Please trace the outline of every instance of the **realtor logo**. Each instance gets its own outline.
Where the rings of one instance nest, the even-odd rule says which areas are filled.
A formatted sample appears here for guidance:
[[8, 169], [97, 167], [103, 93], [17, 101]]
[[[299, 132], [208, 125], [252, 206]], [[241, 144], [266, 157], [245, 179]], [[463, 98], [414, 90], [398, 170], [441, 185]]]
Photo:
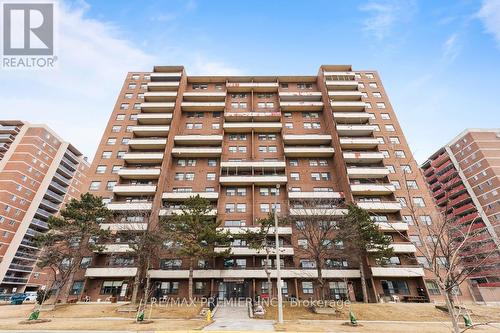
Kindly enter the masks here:
[[53, 3], [11, 3], [9, 4], [3, 4], [3, 54], [6, 56], [24, 56], [28, 55], [41, 56], [49, 56], [54, 54], [54, 21]]

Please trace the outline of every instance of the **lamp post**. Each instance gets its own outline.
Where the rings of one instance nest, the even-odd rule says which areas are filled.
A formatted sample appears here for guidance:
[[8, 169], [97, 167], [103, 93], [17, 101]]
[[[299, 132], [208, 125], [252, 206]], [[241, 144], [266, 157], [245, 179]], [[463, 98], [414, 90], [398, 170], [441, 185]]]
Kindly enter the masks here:
[[280, 266], [280, 259], [279, 238], [278, 227], [277, 204], [277, 199], [280, 187], [280, 183], [275, 186], [277, 190], [275, 194], [274, 216], [275, 234], [275, 239], [276, 261], [276, 268], [278, 299], [278, 323], [283, 324], [283, 311], [282, 290], [282, 286]]

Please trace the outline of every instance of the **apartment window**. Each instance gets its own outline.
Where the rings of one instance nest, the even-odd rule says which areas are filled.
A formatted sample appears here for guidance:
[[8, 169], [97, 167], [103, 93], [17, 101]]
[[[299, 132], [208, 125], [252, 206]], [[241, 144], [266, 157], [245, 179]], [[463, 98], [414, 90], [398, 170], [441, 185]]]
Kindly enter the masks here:
[[290, 174], [290, 178], [293, 180], [300, 180], [300, 176], [299, 173], [293, 172], [291, 173]]
[[365, 108], [367, 109], [371, 109], [372, 107], [371, 103], [367, 102], [365, 104]]
[[398, 158], [404, 158], [406, 157], [404, 151], [400, 150], [396, 150], [395, 152], [395, 156]]
[[373, 96], [376, 98], [381, 98], [382, 96], [380, 92], [373, 92]]
[[390, 171], [388, 172], [393, 174], [395, 173], [395, 169], [393, 165], [387, 165], [386, 168]]
[[110, 191], [113, 190], [113, 189], [117, 182], [115, 181], [108, 181], [107, 184], [106, 190]]
[[94, 191], [99, 190], [99, 189], [101, 182], [99, 181], [92, 181], [90, 185], [89, 190]]
[[132, 99], [133, 95], [132, 93], [126, 93], [124, 97], [126, 98], [124, 99]]
[[368, 94], [365, 92], [361, 92], [362, 97], [364, 98], [368, 98]]
[[207, 90], [208, 88], [208, 84], [193, 84], [192, 86], [193, 90]]
[[298, 239], [297, 243], [299, 247], [303, 249], [307, 249], [308, 247], [308, 243], [307, 239]]
[[123, 103], [122, 105], [121, 103], [120, 110], [128, 110], [129, 106], [129, 104], [127, 103]]
[[112, 127], [112, 132], [116, 132], [115, 133], [120, 131], [121, 130], [121, 126], [117, 125]]
[[144, 99], [144, 93], [139, 93], [137, 96], [138, 99]]
[[106, 172], [106, 168], [108, 168], [104, 165], [98, 165], [96, 169], [96, 173], [99, 174], [104, 174]]
[[367, 73], [365, 74], [366, 78], [371, 79], [375, 78], [373, 77], [375, 76], [371, 73]]
[[195, 177], [195, 174], [192, 172], [189, 172], [185, 173], [185, 180], [188, 181], [193, 181]]
[[125, 145], [129, 143], [130, 139], [131, 138], [125, 137], [123, 139], [122, 137], [121, 144]]
[[401, 262], [399, 257], [395, 256], [389, 258], [389, 264], [394, 265], [401, 265]]
[[242, 213], [246, 212], [246, 204], [244, 203], [238, 203], [236, 206], [236, 211], [240, 213]]
[[298, 166], [298, 160], [294, 159], [290, 159], [292, 160], [289, 160], [289, 166], [293, 166], [294, 167]]
[[223, 85], [221, 84], [215, 84], [215, 89], [218, 90], [222, 90], [223, 89]]
[[126, 152], [124, 151], [118, 151], [117, 154], [117, 158], [119, 159], [123, 159], [124, 155]]
[[137, 120], [137, 114], [132, 114], [129, 116], [129, 120], [135, 120], [133, 121]]
[[[387, 113], [381, 113], [381, 119], [386, 120], [387, 120], [391, 119], [389, 114]], [[378, 102], [377, 105], [379, 104]]]
[[160, 288], [162, 294], [177, 294], [179, 289], [179, 282], [175, 282], [161, 282]]
[[414, 224], [413, 217], [410, 215], [403, 215], [402, 217], [403, 221], [409, 225], [413, 225]]
[[377, 102], [376, 104], [378, 109], [385, 109], [386, 107], [384, 102]]
[[212, 181], [214, 181], [216, 178], [216, 174], [214, 173], [207, 173], [207, 180]]
[[119, 165], [114, 165], [112, 168], [112, 173], [118, 173], [118, 172], [121, 168], [121, 166]]
[[247, 151], [247, 147], [245, 146], [239, 146], [238, 149], [239, 152], [242, 153], [246, 153]]
[[418, 186], [416, 181], [414, 180], [408, 180], [407, 182], [406, 180], [407, 188], [410, 189], [414, 190], [418, 189]]
[[431, 280], [426, 280], [425, 283], [427, 288], [429, 292], [429, 294], [434, 295], [440, 295], [440, 290], [438, 285], [435, 281]]
[[235, 211], [235, 204], [231, 203], [227, 203], [225, 206], [225, 212], [228, 213], [234, 213]]
[[398, 137], [390, 137], [389, 140], [392, 144], [400, 144], [400, 141]]
[[380, 151], [383, 155], [384, 158], [389, 158], [390, 156], [388, 151], [384, 150]]
[[91, 263], [92, 259], [92, 257], [83, 257], [80, 262], [80, 268], [85, 269], [89, 267]]
[[134, 80], [138, 80], [140, 77], [140, 75], [138, 74], [133, 74], [132, 76], [131, 74], [131, 79]]
[[293, 129], [293, 123], [287, 122], [286, 124], [285, 122], [285, 127], [289, 129]]
[[378, 88], [378, 87], [377, 83], [374, 82], [370, 82], [369, 85], [370, 88]]
[[281, 83], [281, 85], [280, 85], [282, 89], [288, 89], [289, 85], [288, 87], [288, 83]]
[[401, 188], [400, 183], [400, 182], [396, 180], [392, 180], [394, 181], [391, 181], [391, 184], [396, 188], [394, 189], [399, 189]]
[[405, 198], [401, 197], [397, 198], [400, 203], [402, 207], [407, 207], [407, 203]]
[[220, 124], [218, 123], [212, 123], [212, 129], [220, 129]]
[[84, 281], [75, 281], [73, 284], [71, 289], [70, 292], [71, 295], [80, 295], [83, 289]]
[[413, 199], [412, 197], [413, 204], [417, 207], [425, 207], [425, 203], [423, 198], [419, 197], [414, 197]]
[[428, 215], [423, 215], [418, 218], [420, 218], [420, 222], [423, 224], [427, 225], [431, 225], [432, 224], [432, 220], [430, 216]]
[[410, 165], [401, 165], [401, 169], [404, 173], [408, 174], [412, 173], [412, 169], [411, 169]]
[[313, 286], [313, 282], [309, 281], [303, 281], [302, 284], [302, 290], [303, 294], [313, 294], [314, 292]]
[[107, 145], [115, 145], [116, 143], [116, 138], [108, 138], [107, 143]]
[[405, 295], [409, 294], [409, 291], [408, 286], [406, 281], [398, 280], [388, 281], [390, 280], [382, 280], [381, 283], [385, 295], [401, 294]]
[[125, 119], [125, 114], [119, 114], [116, 116], [116, 120], [118, 121], [121, 121]]
[[312, 89], [312, 84], [310, 83], [298, 83], [297, 86], [298, 89]]
[[208, 161], [208, 165], [209, 167], [213, 167], [217, 166], [217, 160], [213, 159], [209, 159]]
[[411, 235], [410, 234], [409, 239], [415, 246], [421, 246], [422, 244], [420, 237], [417, 235]]
[[290, 112], [287, 112], [283, 113], [283, 116], [286, 118], [291, 118], [292, 117], [292, 113]]
[[430, 266], [429, 260], [425, 257], [421, 256], [417, 256], [417, 263], [421, 266], [425, 268], [431, 267]]
[[260, 212], [267, 213], [271, 212], [270, 211], [270, 205], [266, 203], [262, 203], [264, 204], [260, 204]]
[[386, 131], [393, 132], [395, 131], [395, 129], [393, 125], [385, 125], [385, 127]]

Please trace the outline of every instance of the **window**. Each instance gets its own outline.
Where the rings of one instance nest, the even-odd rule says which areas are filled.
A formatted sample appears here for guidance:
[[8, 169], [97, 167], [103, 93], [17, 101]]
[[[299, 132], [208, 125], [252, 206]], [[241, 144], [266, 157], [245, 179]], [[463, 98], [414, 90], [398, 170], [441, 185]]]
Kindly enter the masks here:
[[98, 181], [92, 181], [90, 185], [89, 190], [94, 191], [99, 190], [100, 184], [102, 182]]
[[394, 181], [391, 181], [391, 183], [395, 188], [396, 189], [401, 189], [400, 182], [396, 180], [392, 180]]
[[312, 84], [310, 83], [297, 83], [297, 88], [300, 89], [312, 89]]
[[380, 151], [383, 155], [384, 158], [389, 158], [390, 156], [388, 151], [384, 150]]
[[174, 282], [176, 281], [172, 282], [161, 282], [160, 289], [161, 289], [161, 293], [165, 295], [166, 294], [177, 294], [179, 289], [179, 282]]
[[217, 166], [217, 160], [213, 159], [209, 159], [208, 161], [208, 165], [209, 167], [213, 167]]
[[162, 259], [160, 262], [160, 269], [164, 270], [168, 270], [177, 269], [181, 268], [182, 264], [182, 260], [178, 259]]
[[369, 85], [370, 88], [378, 88], [378, 87], [377, 83], [374, 82], [370, 82]]
[[289, 129], [293, 129], [293, 123], [287, 122], [286, 124], [285, 122], [285, 127]]
[[85, 281], [75, 281], [72, 286], [70, 293], [72, 295], [77, 295], [81, 294], [83, 288], [84, 282]]
[[227, 203], [225, 206], [225, 212], [228, 213], [234, 213], [235, 211], [235, 204], [231, 203]]
[[395, 280], [391, 281], [387, 280], [382, 280], [381, 282], [383, 290], [385, 295], [401, 294], [405, 295], [409, 294], [409, 290], [406, 281]]
[[395, 152], [395, 156], [398, 158], [404, 158], [406, 157], [404, 151], [400, 150], [396, 150]]
[[220, 124], [218, 123], [212, 123], [212, 129], [220, 129]]
[[198, 281], [196, 282], [195, 283], [195, 293], [200, 294], [204, 292], [206, 288], [207, 284], [207, 283], [202, 281]]
[[409, 239], [415, 246], [421, 246], [422, 244], [420, 237], [417, 235], [411, 235], [410, 234]]
[[117, 121], [121, 121], [125, 119], [125, 114], [118, 114], [116, 118]]
[[425, 207], [425, 203], [423, 199], [424, 198], [418, 197], [414, 197], [413, 199], [412, 197], [413, 204], [418, 207]]
[[242, 213], [246, 212], [246, 204], [244, 203], [238, 203], [236, 206], [236, 211]]
[[419, 217], [421, 223], [425, 224], [426, 225], [430, 225], [432, 224], [432, 220], [430, 216], [428, 215], [423, 215]]
[[289, 160], [289, 166], [298, 166], [298, 160], [294, 159], [290, 159], [292, 160]]
[[207, 180], [212, 181], [214, 181], [216, 178], [216, 174], [214, 173], [207, 173]]
[[417, 256], [417, 261], [420, 266], [426, 268], [430, 267], [429, 261], [428, 261], [426, 257], [421, 256]]
[[413, 217], [410, 215], [403, 215], [402, 217], [403, 221], [409, 225], [413, 225], [414, 224]]
[[[385, 109], [386, 107], [385, 108], [385, 103], [381, 102], [377, 102], [376, 104], [378, 109]], [[382, 119], [384, 119], [383, 117]]]
[[91, 263], [92, 259], [92, 257], [83, 257], [81, 260], [80, 264], [80, 268], [84, 269], [89, 267]]
[[395, 173], [395, 169], [394, 166], [390, 165], [387, 165], [386, 167], [389, 171], [389, 173]]
[[127, 110], [129, 108], [129, 104], [127, 103], [123, 103], [122, 105], [121, 103], [120, 110]]
[[112, 132], [116, 132], [115, 133], [120, 131], [121, 130], [121, 126], [117, 125], [116, 125], [112, 127]]
[[412, 171], [410, 165], [401, 165], [401, 169], [404, 173], [408, 174], [412, 173]]
[[408, 180], [407, 182], [406, 180], [407, 188], [410, 189], [414, 190], [418, 189], [418, 186], [415, 180]]
[[374, 92], [372, 93], [373, 97], [377, 98], [381, 98], [382, 96], [380, 92]]
[[270, 205], [268, 204], [263, 203], [265, 204], [260, 204], [260, 211], [264, 213], [266, 213], [270, 212]]
[[400, 203], [402, 207], [407, 207], [407, 202], [405, 198], [404, 197], [401, 197], [397, 198]]
[[300, 177], [299, 173], [295, 172], [291, 172], [293, 173], [290, 173], [290, 178], [293, 180], [300, 180]]
[[118, 295], [120, 290], [123, 283], [123, 281], [104, 281], [102, 285], [101, 291], [100, 294], [105, 295]]
[[117, 182], [115, 181], [108, 181], [107, 184], [106, 190], [110, 191], [113, 190], [113, 189]]
[[208, 89], [208, 85], [206, 84], [193, 84], [192, 86], [193, 90], [206, 90]]
[[124, 151], [118, 151], [117, 154], [117, 158], [122, 159], [123, 159], [124, 156], [126, 152]]
[[118, 172], [121, 168], [121, 166], [119, 165], [114, 165], [112, 168], [112, 173], [118, 173]]
[[425, 283], [427, 288], [429, 292], [429, 294], [434, 295], [440, 295], [440, 291], [438, 285], [435, 281], [431, 280], [426, 280]]
[[103, 160], [104, 159], [109, 159], [111, 157], [112, 153], [113, 152], [108, 151], [104, 151], [101, 156]]
[[395, 131], [395, 129], [393, 125], [385, 125], [385, 127], [386, 131], [393, 132]]
[[303, 249], [307, 249], [308, 247], [308, 243], [307, 239], [298, 239], [297, 243], [299, 247]]
[[371, 79], [375, 78], [374, 77], [373, 73], [367, 73], [365, 74], [366, 78]]
[[108, 168], [104, 165], [99, 165], [98, 167], [97, 165], [96, 172], [98, 174], [102, 174], [106, 172], [106, 168]]
[[400, 141], [398, 137], [390, 137], [389, 139], [390, 143], [395, 144], [400, 144]]
[[107, 145], [115, 145], [116, 143], [116, 138], [108, 138], [107, 143]]
[[313, 282], [309, 281], [303, 281], [302, 284], [302, 290], [303, 294], [313, 294], [314, 292], [313, 286]]

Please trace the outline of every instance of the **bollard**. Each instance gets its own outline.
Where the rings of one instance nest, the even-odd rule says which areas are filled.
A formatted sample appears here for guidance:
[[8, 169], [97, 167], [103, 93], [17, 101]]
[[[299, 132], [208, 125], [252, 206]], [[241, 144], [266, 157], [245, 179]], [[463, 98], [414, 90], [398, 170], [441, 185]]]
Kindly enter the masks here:
[[212, 314], [210, 308], [207, 312], [206, 318], [207, 322], [210, 322], [212, 319]]

